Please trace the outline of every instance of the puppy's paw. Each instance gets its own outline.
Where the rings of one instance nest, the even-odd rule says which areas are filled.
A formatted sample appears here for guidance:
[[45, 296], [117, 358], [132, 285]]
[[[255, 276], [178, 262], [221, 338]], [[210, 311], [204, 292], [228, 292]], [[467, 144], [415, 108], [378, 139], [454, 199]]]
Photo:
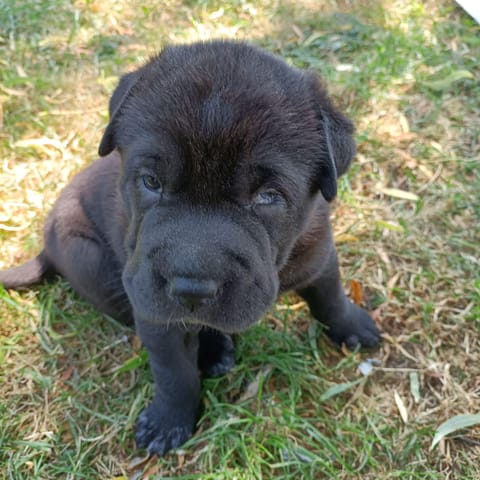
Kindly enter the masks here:
[[136, 444], [138, 448], [146, 448], [150, 454], [164, 455], [168, 451], [179, 447], [189, 439], [192, 435], [194, 426], [189, 424], [182, 424], [182, 422], [176, 422], [167, 415], [159, 413], [154, 404], [152, 404], [141, 413], [137, 421], [136, 428]]
[[335, 319], [335, 323], [330, 328], [327, 333], [333, 341], [339, 344], [345, 343], [348, 348], [352, 350], [359, 348], [371, 348], [375, 347], [379, 344], [381, 337], [380, 331], [368, 313], [363, 309], [352, 303], [349, 307], [347, 315], [342, 319]]
[[201, 370], [204, 376], [210, 378], [219, 377], [225, 375], [229, 370], [235, 366], [235, 354], [234, 349], [230, 351], [224, 351], [220, 357], [219, 357], [217, 362], [212, 363]]
[[199, 368], [205, 377], [217, 377], [225, 375], [235, 364], [235, 350], [232, 338], [228, 335], [217, 332], [211, 332], [208, 336], [200, 337], [200, 346], [198, 360], [199, 364]]

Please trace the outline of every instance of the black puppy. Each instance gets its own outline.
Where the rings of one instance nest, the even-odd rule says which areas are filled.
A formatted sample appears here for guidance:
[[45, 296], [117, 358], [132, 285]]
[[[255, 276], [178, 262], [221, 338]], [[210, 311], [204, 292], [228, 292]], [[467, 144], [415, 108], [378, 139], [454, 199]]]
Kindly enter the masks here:
[[45, 247], [38, 257], [23, 265], [0, 273], [0, 281], [6, 288], [18, 288], [38, 281], [51, 271], [66, 277], [74, 289], [101, 311], [123, 321], [135, 322], [137, 332], [147, 349], [155, 382], [155, 398], [138, 419], [136, 437], [138, 445], [159, 454], [183, 444], [193, 433], [199, 407], [200, 373], [222, 375], [233, 363], [233, 345], [229, 335], [255, 323], [271, 306], [280, 291], [295, 289], [307, 301], [314, 316], [328, 327], [327, 332], [336, 343], [345, 342], [350, 348], [376, 346], [380, 334], [369, 315], [347, 299], [341, 285], [329, 219], [329, 204], [336, 194], [338, 176], [345, 172], [355, 152], [352, 123], [335, 109], [315, 74], [294, 69], [278, 58], [243, 43], [218, 41], [166, 48], [143, 67], [122, 77], [110, 101], [111, 119], [99, 147], [100, 159], [76, 176], [60, 196], [45, 224]]

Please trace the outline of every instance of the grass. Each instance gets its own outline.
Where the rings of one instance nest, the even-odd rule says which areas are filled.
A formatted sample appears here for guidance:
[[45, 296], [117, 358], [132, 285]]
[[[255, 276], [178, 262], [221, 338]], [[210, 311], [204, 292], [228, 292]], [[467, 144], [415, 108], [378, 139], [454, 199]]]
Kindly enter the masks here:
[[[339, 198], [332, 213], [344, 280], [371, 311], [385, 334], [382, 346], [374, 352], [353, 353], [332, 347], [296, 296], [285, 295], [260, 323], [237, 339], [238, 365], [224, 378], [204, 382], [204, 411], [195, 436], [181, 449], [162, 458], [146, 458], [133, 445], [134, 420], [152, 395], [151, 375], [145, 365], [129, 369], [141, 348], [132, 331], [95, 312], [60, 281], [26, 292], [0, 292], [0, 477], [10, 479], [184, 478], [199, 479], [480, 479], [480, 430], [474, 427], [452, 433], [430, 451], [435, 431], [442, 422], [458, 414], [478, 413], [480, 394], [480, 199], [480, 110], [479, 27], [451, 2], [402, 0], [366, 1], [238, 1], [188, 0], [146, 1], [44, 0], [4, 0], [0, 5], [0, 267], [26, 260], [41, 248], [41, 224], [59, 191], [77, 171], [93, 160], [107, 117], [107, 100], [120, 74], [140, 64], [164, 43], [224, 36], [249, 39], [299, 66], [317, 70], [326, 80], [338, 102], [356, 122], [359, 149], [355, 165], [341, 181]], [[371, 356], [375, 361], [372, 374], [363, 377], [357, 367]]]

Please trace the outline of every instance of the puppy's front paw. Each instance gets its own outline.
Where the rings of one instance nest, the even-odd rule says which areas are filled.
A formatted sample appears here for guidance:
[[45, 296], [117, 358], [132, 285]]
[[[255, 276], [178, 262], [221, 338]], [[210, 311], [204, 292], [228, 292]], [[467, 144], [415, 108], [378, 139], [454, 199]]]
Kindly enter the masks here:
[[363, 309], [352, 303], [349, 306], [347, 315], [342, 319], [336, 319], [334, 325], [331, 326], [327, 333], [333, 341], [339, 344], [345, 343], [348, 348], [352, 350], [362, 347], [367, 348], [373, 348], [379, 344], [381, 337], [380, 331], [368, 313]]
[[175, 415], [170, 416], [164, 412], [161, 412], [157, 409], [155, 404], [152, 404], [142, 412], [138, 419], [136, 427], [136, 443], [138, 448], [146, 448], [150, 454], [164, 455], [169, 450], [177, 448], [187, 441], [192, 435], [194, 427], [193, 422], [189, 423], [184, 423], [180, 421], [174, 421]]

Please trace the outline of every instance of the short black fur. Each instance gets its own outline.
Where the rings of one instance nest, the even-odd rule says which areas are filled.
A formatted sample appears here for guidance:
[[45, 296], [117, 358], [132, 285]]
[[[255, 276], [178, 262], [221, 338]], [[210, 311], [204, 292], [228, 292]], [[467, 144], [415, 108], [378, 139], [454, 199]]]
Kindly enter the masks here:
[[354, 155], [353, 124], [334, 107], [317, 75], [288, 66], [283, 60], [245, 43], [221, 41], [168, 47], [140, 69], [123, 76], [110, 101], [111, 118], [98, 149], [102, 157], [76, 176], [61, 194], [45, 223], [45, 248], [35, 260], [0, 273], [0, 281], [6, 288], [20, 288], [40, 280], [51, 271], [66, 277], [74, 289], [103, 312], [125, 322], [133, 322], [148, 352], [155, 385], [154, 399], [137, 420], [137, 444], [158, 455], [181, 445], [192, 434], [200, 407], [200, 375], [221, 375], [234, 364], [234, 348], [229, 334], [240, 332], [257, 322], [272, 305], [280, 291], [295, 289], [306, 299], [314, 316], [327, 326], [327, 332], [336, 343], [344, 342], [351, 348], [376, 346], [380, 334], [368, 313], [346, 299], [341, 283], [329, 219], [329, 202], [337, 195], [337, 177], [346, 171]]

